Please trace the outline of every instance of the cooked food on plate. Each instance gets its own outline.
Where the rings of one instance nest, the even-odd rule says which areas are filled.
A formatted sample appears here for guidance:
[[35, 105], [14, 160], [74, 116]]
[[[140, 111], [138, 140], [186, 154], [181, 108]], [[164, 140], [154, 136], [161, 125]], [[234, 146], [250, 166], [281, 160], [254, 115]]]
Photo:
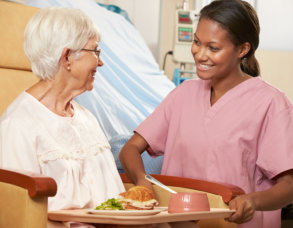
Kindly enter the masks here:
[[119, 200], [119, 199], [118, 199], [113, 198], [109, 199], [101, 204], [101, 205], [96, 207], [95, 209], [98, 210], [124, 210], [123, 206], [122, 205]]
[[154, 208], [154, 206], [158, 206], [158, 202], [155, 198], [155, 197], [153, 193], [149, 188], [142, 186], [134, 186], [127, 191], [119, 195], [123, 197], [119, 201], [122, 202], [124, 208], [127, 209], [145, 210], [149, 210]]
[[128, 191], [121, 193], [119, 198], [115, 199], [113, 198], [106, 201], [96, 208], [96, 210], [122, 210], [126, 209], [145, 210], [149, 210], [154, 209], [155, 206], [158, 206], [158, 202], [155, 198], [154, 194], [153, 193], [149, 188], [142, 186], [133, 186], [135, 187], [131, 187]]

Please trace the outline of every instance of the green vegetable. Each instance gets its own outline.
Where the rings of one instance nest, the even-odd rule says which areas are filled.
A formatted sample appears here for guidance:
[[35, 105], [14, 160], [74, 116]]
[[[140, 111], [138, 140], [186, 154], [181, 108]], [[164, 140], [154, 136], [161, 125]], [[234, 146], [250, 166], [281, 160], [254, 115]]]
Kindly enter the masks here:
[[112, 198], [102, 203], [101, 205], [96, 207], [95, 209], [98, 210], [124, 210], [124, 209], [119, 200], [119, 199]]

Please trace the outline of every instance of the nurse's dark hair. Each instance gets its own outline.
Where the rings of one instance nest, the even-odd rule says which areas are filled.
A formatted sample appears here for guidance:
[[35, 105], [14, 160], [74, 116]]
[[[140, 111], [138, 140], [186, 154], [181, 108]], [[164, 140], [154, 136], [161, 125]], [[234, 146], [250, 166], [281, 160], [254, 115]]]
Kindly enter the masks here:
[[254, 77], [260, 75], [260, 71], [258, 62], [255, 56], [255, 52], [258, 47], [259, 43], [259, 37], [260, 29], [258, 17], [256, 12], [252, 6], [248, 2], [240, 0], [216, 0], [211, 3], [203, 8], [200, 12], [200, 19], [204, 18], [215, 21], [221, 25], [228, 33], [228, 35], [232, 42], [237, 46], [238, 46], [246, 42], [250, 43], [251, 47], [249, 51], [241, 60], [241, 67], [242, 71]]

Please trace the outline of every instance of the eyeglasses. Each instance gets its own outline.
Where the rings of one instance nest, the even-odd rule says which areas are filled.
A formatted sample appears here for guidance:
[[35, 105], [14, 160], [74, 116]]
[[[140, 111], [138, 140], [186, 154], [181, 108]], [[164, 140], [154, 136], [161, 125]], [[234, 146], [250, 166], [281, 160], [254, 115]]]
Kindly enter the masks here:
[[101, 49], [96, 50], [98, 49], [80, 49], [83, 51], [87, 51], [94, 52], [95, 56], [99, 59], [100, 57]]

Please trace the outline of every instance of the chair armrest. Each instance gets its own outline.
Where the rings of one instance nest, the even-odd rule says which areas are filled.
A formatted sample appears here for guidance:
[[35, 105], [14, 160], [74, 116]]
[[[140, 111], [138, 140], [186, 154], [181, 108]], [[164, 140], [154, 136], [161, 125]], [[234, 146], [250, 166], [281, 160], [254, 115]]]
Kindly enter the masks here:
[[57, 190], [57, 185], [54, 179], [46, 176], [25, 171], [14, 170], [4, 169], [0, 169], [0, 182], [8, 183], [14, 185], [21, 187], [28, 190], [29, 196], [33, 198], [41, 196], [53, 196], [56, 194]]
[[[245, 192], [240, 188], [236, 186], [228, 184], [212, 182], [208, 181], [189, 178], [187, 178], [171, 176], [152, 174], [152, 176], [164, 184], [168, 186], [180, 187], [193, 189], [210, 193], [222, 196], [223, 201], [226, 203], [230, 202], [230, 201], [238, 195], [245, 194]], [[124, 183], [132, 183], [130, 179], [126, 176], [127, 175], [123, 173], [121, 174], [120, 175], [123, 182]]]

